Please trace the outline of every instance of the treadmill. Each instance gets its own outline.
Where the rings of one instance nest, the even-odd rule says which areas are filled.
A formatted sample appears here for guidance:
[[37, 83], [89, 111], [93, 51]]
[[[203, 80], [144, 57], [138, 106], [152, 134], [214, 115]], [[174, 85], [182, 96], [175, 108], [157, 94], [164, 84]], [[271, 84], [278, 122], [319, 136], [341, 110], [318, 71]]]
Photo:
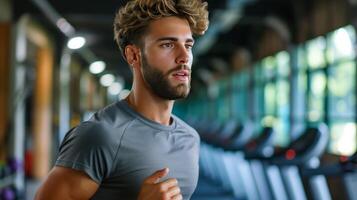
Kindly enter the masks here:
[[320, 166], [319, 168], [313, 169], [306, 169], [302, 170], [302, 175], [308, 178], [312, 178], [316, 176], [324, 176], [327, 178], [336, 178], [341, 179], [342, 186], [342, 190], [339, 191], [343, 197], [334, 197], [337, 198], [342, 198], [348, 200], [357, 200], [357, 187], [356, 189], [357, 183], [357, 150], [352, 156], [346, 157], [342, 156], [339, 162], [337, 163], [324, 166]]
[[[304, 200], [308, 197], [303, 184], [301, 176], [301, 169], [315, 169], [320, 166], [320, 162], [319, 158], [324, 152], [327, 146], [329, 137], [327, 126], [322, 123], [314, 127], [309, 127], [295, 140], [286, 148], [274, 153], [274, 154], [269, 160], [270, 166], [277, 166], [274, 168], [267, 168], [268, 178], [273, 191], [274, 199], [298, 199]], [[318, 175], [308, 180], [309, 188], [314, 188], [310, 191], [313, 199], [324, 200], [328, 200], [332, 197], [329, 195], [327, 183], [325, 177], [321, 175]]]

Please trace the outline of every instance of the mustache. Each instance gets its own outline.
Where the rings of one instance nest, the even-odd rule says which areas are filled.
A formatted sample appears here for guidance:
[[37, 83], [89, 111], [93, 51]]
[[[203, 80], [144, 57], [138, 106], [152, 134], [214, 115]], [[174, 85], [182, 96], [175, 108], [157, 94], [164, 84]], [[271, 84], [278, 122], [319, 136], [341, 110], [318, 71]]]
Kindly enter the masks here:
[[191, 75], [191, 68], [187, 65], [181, 64], [183, 65], [178, 65], [178, 66], [170, 70], [166, 73], [166, 75], [170, 75], [170, 74], [175, 72], [178, 71], [182, 70], [186, 70], [190, 73], [188, 74]]

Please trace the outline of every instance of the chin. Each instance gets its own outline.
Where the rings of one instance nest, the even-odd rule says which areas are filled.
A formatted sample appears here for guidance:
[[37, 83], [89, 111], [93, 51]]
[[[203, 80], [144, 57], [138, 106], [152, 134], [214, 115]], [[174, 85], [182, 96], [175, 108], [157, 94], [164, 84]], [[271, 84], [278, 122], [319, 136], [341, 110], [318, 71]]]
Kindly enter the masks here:
[[[177, 92], [178, 99], [186, 98], [189, 94], [190, 93], [190, 89], [187, 87], [186, 87], [180, 91]], [[177, 89], [179, 90], [182, 88]]]

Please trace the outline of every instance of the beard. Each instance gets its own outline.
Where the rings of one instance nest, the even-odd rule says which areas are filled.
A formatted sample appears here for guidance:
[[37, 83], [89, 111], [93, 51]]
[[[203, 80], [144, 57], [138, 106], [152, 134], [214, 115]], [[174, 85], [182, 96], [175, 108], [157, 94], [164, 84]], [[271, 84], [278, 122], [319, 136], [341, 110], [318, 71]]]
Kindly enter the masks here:
[[190, 91], [190, 74], [189, 76], [189, 80], [187, 84], [181, 83], [177, 85], [173, 85], [170, 83], [169, 76], [173, 73], [179, 70], [185, 69], [191, 71], [187, 65], [179, 65], [173, 69], [166, 72], [161, 71], [156, 67], [149, 64], [144, 53], [143, 55], [142, 60], [142, 72], [143, 78], [146, 83], [154, 94], [163, 99], [170, 100], [175, 100], [187, 97]]

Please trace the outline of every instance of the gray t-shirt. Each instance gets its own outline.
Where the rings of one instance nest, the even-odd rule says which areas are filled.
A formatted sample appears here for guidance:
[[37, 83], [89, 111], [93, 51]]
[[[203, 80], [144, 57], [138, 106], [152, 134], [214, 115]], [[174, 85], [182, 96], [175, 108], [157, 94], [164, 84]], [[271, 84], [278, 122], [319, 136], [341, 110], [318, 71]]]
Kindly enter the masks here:
[[184, 199], [189, 199], [196, 188], [198, 176], [199, 137], [196, 131], [177, 117], [173, 116], [171, 125], [165, 126], [145, 118], [138, 113], [131, 109], [125, 101], [122, 100], [108, 106], [95, 114], [90, 120], [82, 123], [77, 127], [67, 133], [60, 147], [59, 155], [55, 165], [67, 167], [83, 171], [91, 177], [96, 182], [100, 185], [92, 199], [101, 199], [105, 200], [116, 199], [136, 199], [141, 185], [144, 179], [156, 171], [168, 167], [170, 170], [168, 176], [162, 179], [175, 178], [177, 179]]

